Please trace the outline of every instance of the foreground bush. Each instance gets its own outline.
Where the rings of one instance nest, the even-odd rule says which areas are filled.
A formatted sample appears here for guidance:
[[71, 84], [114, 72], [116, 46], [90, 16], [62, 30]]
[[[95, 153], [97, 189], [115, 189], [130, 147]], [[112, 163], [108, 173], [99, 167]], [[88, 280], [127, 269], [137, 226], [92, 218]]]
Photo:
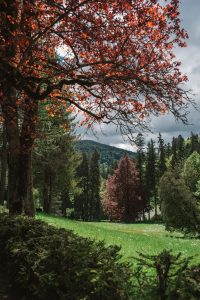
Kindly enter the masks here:
[[103, 243], [95, 243], [91, 240], [79, 237], [69, 231], [62, 229], [57, 229], [40, 221], [23, 217], [11, 218], [5, 215], [0, 215], [0, 250], [1, 270], [6, 270], [9, 288], [9, 292], [14, 295], [14, 300], [21, 299], [25, 300], [38, 299], [60, 300], [65, 299], [75, 300], [84, 299], [97, 299], [101, 300], [112, 299], [131, 299], [130, 267], [127, 264], [119, 262], [119, 248], [115, 246], [105, 247]]
[[200, 299], [200, 265], [194, 266], [190, 266], [191, 258], [183, 258], [181, 253], [174, 255], [169, 251], [165, 250], [158, 255], [148, 255], [140, 254], [140, 256], [137, 260], [137, 267], [134, 273], [134, 279], [135, 283], [134, 292], [134, 299], [141, 300], [187, 300], [196, 300]]

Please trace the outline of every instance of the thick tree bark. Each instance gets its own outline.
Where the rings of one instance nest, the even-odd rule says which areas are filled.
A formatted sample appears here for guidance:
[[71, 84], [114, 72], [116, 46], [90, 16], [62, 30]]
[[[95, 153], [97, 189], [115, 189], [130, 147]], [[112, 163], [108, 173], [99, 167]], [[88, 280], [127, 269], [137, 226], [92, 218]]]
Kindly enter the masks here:
[[2, 141], [1, 158], [1, 169], [0, 192], [0, 204], [2, 205], [4, 204], [5, 188], [6, 179], [7, 163], [7, 145], [6, 130], [5, 126], [3, 126], [2, 137]]
[[24, 114], [23, 122], [21, 131], [20, 140], [19, 171], [18, 199], [23, 205], [23, 209], [25, 214], [32, 217], [35, 215], [35, 206], [32, 191], [32, 150], [36, 134], [37, 115], [38, 111], [38, 103], [28, 98], [25, 103]]

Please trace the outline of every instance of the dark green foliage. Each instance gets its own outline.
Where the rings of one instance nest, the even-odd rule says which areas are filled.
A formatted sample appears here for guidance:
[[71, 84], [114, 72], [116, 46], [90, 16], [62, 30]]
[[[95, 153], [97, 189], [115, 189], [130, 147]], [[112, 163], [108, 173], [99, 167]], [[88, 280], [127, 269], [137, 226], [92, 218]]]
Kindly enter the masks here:
[[111, 166], [114, 161], [118, 161], [126, 154], [130, 155], [128, 156], [132, 158], [133, 158], [137, 155], [134, 152], [126, 150], [111, 146], [92, 141], [88, 140], [81, 140], [76, 143], [76, 150], [80, 152], [85, 152], [91, 155], [95, 149], [99, 152], [100, 158], [100, 162], [101, 164], [106, 163], [104, 164]]
[[141, 183], [143, 182], [144, 176], [144, 162], [145, 158], [144, 149], [145, 144], [143, 135], [141, 134], [143, 133], [139, 133], [136, 138], [137, 153], [136, 166], [139, 173], [139, 178]]
[[196, 300], [200, 299], [200, 265], [196, 266], [189, 266], [190, 261], [191, 263], [191, 258], [182, 258], [181, 254], [173, 255], [171, 251], [165, 250], [158, 255], [145, 255], [140, 253], [137, 259], [137, 268], [134, 274], [135, 287], [134, 292], [135, 292], [134, 299], [143, 300]]
[[166, 160], [165, 156], [166, 156], [165, 150], [164, 141], [160, 133], [159, 132], [158, 141], [158, 176], [161, 177], [164, 173], [166, 170]]
[[151, 202], [151, 198], [153, 198], [153, 205], [155, 209], [155, 215], [157, 215], [157, 199], [156, 180], [157, 177], [156, 172], [156, 162], [157, 164], [156, 156], [156, 152], [154, 142], [152, 139], [148, 144], [147, 149], [146, 159], [145, 170], [145, 191], [147, 204], [147, 208], [148, 210], [150, 209], [152, 204]]
[[186, 185], [184, 180], [177, 171], [173, 170], [167, 170], [164, 174], [160, 182], [160, 192], [159, 190], [161, 205], [162, 217], [167, 229], [174, 229], [179, 230], [185, 232], [195, 232], [193, 233], [199, 232], [200, 227], [199, 210], [196, 201], [193, 196], [192, 193]]
[[57, 229], [42, 222], [22, 217], [14, 218], [9, 218], [5, 215], [0, 215], [0, 251], [1, 271], [6, 269], [7, 283], [9, 286], [9, 292], [13, 294], [15, 300], [51, 300], [78, 300], [82, 299], [89, 300], [110, 300], [131, 299], [130, 269], [128, 264], [119, 262], [119, 248], [115, 246], [111, 246], [106, 248], [102, 242], [96, 243], [88, 239], [82, 238], [77, 236], [71, 232], [63, 229]]
[[34, 186], [38, 189], [41, 202], [43, 207], [43, 211], [47, 213], [57, 213], [65, 215], [66, 213], [66, 208], [70, 206], [70, 202], [74, 199], [70, 199], [70, 195], [74, 193], [75, 181], [74, 175], [76, 166], [77, 158], [74, 148], [75, 140], [73, 119], [62, 106], [59, 111], [59, 115], [49, 116], [47, 109], [51, 103], [45, 103], [40, 105], [39, 114], [40, 119], [38, 131], [39, 138], [37, 139], [35, 143], [33, 159], [34, 179]]
[[193, 193], [195, 193], [197, 189], [197, 184], [200, 179], [200, 154], [195, 151], [187, 158], [187, 159], [184, 164], [183, 171], [183, 176], [185, 181], [187, 185]]
[[84, 152], [82, 154], [82, 158], [81, 162], [78, 167], [77, 170], [76, 174], [78, 181], [77, 187], [79, 188], [79, 192], [77, 196], [75, 197], [74, 202], [74, 208], [75, 218], [77, 219], [81, 219], [85, 221], [89, 221], [89, 209], [90, 193], [89, 195], [90, 189], [90, 180], [88, 155]]
[[198, 134], [194, 134], [192, 131], [191, 133], [190, 142], [191, 140], [190, 146], [190, 150], [189, 154], [193, 153], [194, 151], [198, 151], [196, 152], [200, 153], [200, 143], [199, 139]]
[[92, 155], [90, 162], [90, 212], [89, 216], [90, 220], [99, 220], [100, 218], [100, 210], [101, 206], [100, 199], [100, 163], [99, 165], [100, 156], [97, 150], [95, 150]]

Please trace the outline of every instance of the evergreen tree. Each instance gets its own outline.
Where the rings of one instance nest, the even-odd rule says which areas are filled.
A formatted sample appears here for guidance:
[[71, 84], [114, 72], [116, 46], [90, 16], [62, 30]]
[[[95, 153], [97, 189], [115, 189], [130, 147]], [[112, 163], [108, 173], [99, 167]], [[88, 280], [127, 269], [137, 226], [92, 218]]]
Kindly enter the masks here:
[[185, 181], [187, 185], [193, 193], [195, 193], [197, 189], [197, 184], [200, 179], [200, 154], [195, 151], [187, 158], [187, 159], [184, 164], [183, 172], [183, 176]]
[[66, 203], [72, 193], [73, 187], [74, 186], [73, 179], [76, 166], [76, 156], [74, 148], [75, 140], [73, 129], [73, 118], [61, 106], [59, 114], [62, 114], [62, 118], [56, 115], [50, 116], [48, 112], [48, 104], [44, 103], [40, 108], [39, 113], [40, 119], [38, 131], [38, 138], [35, 144], [33, 160], [34, 174], [34, 187], [38, 189], [40, 194], [40, 198], [42, 203], [43, 209], [46, 213], [57, 213], [65, 215], [66, 213]]
[[179, 174], [176, 170], [167, 170], [164, 174], [160, 181], [159, 194], [161, 202], [161, 209], [163, 220], [165, 224], [167, 229], [175, 229], [187, 232], [195, 232], [199, 231], [200, 227], [200, 223], [199, 212], [196, 202], [191, 192], [185, 183], [183, 178]]
[[177, 141], [175, 137], [173, 137], [172, 142], [172, 148], [171, 146], [172, 155], [171, 164], [173, 168], [177, 162]]
[[139, 178], [142, 184], [143, 181], [144, 173], [144, 161], [145, 157], [144, 152], [144, 148], [145, 144], [143, 135], [141, 134], [143, 133], [138, 133], [135, 143], [137, 147], [137, 158], [136, 163], [137, 169], [139, 173]]
[[97, 150], [95, 150], [92, 155], [90, 165], [90, 192], [89, 215], [89, 219], [92, 220], [99, 220], [100, 218], [100, 205], [101, 207], [100, 200], [100, 167], [99, 163], [100, 159], [100, 156]]
[[[143, 133], [138, 133], [137, 137], [136, 138], [136, 143], [137, 149], [136, 166], [138, 171], [138, 175], [140, 180], [141, 193], [143, 196], [144, 201], [145, 199], [145, 195], [144, 197], [145, 191], [144, 172], [145, 155], [144, 151], [145, 143], [144, 138], [142, 134]], [[143, 220], [145, 220], [145, 207], [143, 210]]]
[[178, 161], [183, 160], [185, 156], [185, 148], [184, 139], [180, 134], [177, 139], [176, 146], [177, 144], [177, 157]]
[[167, 145], [165, 145], [165, 151], [167, 159], [169, 159], [171, 155], [172, 150], [171, 149], [171, 145], [168, 141]]
[[190, 138], [191, 142], [190, 153], [188, 154], [194, 153], [192, 152], [196, 151], [200, 153], [200, 144], [198, 134], [193, 134], [195, 133], [191, 132], [191, 136]]
[[89, 189], [90, 185], [89, 168], [89, 163], [87, 154], [84, 151], [82, 154], [82, 159], [80, 164], [77, 169], [77, 173], [78, 183], [77, 187], [78, 187], [80, 191], [78, 195], [75, 197], [74, 204], [74, 210], [75, 218], [77, 219], [81, 219], [85, 221], [89, 221], [89, 208], [90, 196]]
[[106, 193], [105, 198], [103, 202], [104, 209], [110, 220], [118, 220], [128, 222], [133, 222], [137, 220], [142, 211], [144, 207], [144, 202], [141, 196], [140, 191], [140, 183], [137, 170], [135, 165], [131, 159], [126, 155], [120, 160], [117, 170], [115, 170], [114, 175], [109, 177], [106, 183]]
[[166, 170], [165, 152], [165, 150], [164, 141], [161, 135], [161, 133], [159, 133], [158, 140], [158, 174], [159, 178], [163, 175]]
[[[148, 210], [150, 213], [151, 205], [151, 199], [153, 198], [154, 201], [153, 204], [155, 211], [155, 216], [157, 216], [157, 199], [156, 180], [156, 153], [154, 143], [155, 142], [151, 139], [147, 146], [146, 162], [145, 171], [145, 190], [147, 205]], [[150, 214], [149, 217], [150, 219]]]

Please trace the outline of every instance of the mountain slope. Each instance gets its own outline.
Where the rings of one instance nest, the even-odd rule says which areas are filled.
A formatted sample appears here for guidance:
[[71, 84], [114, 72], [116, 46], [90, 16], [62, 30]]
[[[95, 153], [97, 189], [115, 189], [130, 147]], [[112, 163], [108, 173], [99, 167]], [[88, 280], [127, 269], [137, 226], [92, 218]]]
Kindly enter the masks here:
[[100, 163], [106, 163], [104, 164], [110, 165], [115, 161], [121, 160], [119, 159], [126, 154], [133, 158], [136, 156], [136, 152], [135, 154], [134, 152], [122, 149], [116, 147], [103, 144], [94, 141], [88, 140], [81, 140], [76, 143], [76, 150], [80, 152], [85, 152], [89, 154], [91, 154], [95, 149], [99, 152], [101, 159]]

